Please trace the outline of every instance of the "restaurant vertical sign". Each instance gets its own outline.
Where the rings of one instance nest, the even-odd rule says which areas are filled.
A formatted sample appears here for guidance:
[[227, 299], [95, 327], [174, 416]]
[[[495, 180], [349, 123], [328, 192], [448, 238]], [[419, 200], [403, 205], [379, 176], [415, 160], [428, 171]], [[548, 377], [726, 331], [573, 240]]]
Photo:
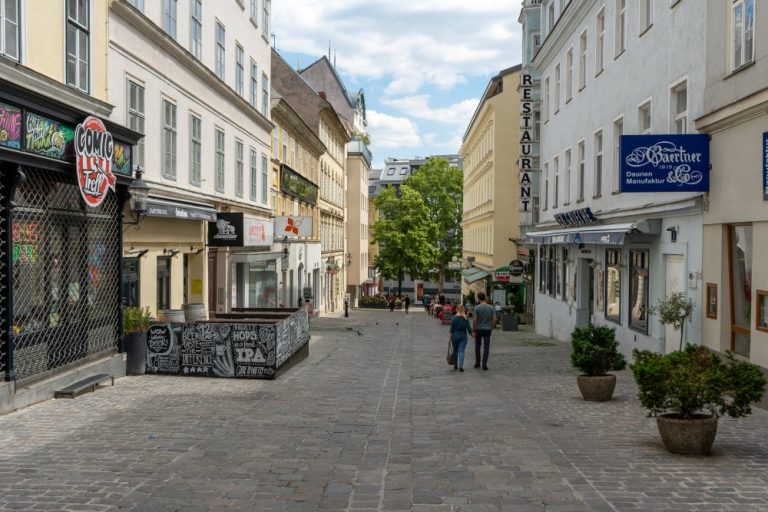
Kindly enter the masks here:
[[762, 160], [763, 164], [762, 168], [763, 190], [763, 200], [768, 202], [768, 132], [764, 132], [762, 139]]
[[536, 105], [534, 86], [536, 82], [531, 74], [524, 72], [521, 76], [520, 92], [521, 98], [521, 127], [519, 170], [520, 190], [519, 207], [521, 214], [521, 224], [526, 225], [533, 223], [533, 207], [532, 184], [533, 174], [538, 171], [538, 149], [536, 145], [535, 129], [536, 123], [535, 119]]

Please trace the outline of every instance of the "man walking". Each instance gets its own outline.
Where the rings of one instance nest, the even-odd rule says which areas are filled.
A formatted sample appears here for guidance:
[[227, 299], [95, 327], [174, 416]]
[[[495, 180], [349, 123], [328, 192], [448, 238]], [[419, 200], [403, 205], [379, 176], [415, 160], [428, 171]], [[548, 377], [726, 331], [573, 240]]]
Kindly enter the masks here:
[[409, 309], [411, 302], [410, 296], [408, 295], [406, 295], [404, 299], [405, 313], [407, 314], [409, 313]]
[[485, 293], [481, 292], [477, 294], [478, 302], [474, 309], [474, 315], [472, 320], [473, 332], [475, 339], [475, 361], [474, 368], [478, 368], [482, 365], [480, 356], [481, 344], [483, 345], [482, 366], [482, 370], [488, 370], [487, 364], [489, 355], [491, 331], [495, 327], [496, 319], [494, 308], [487, 302]]

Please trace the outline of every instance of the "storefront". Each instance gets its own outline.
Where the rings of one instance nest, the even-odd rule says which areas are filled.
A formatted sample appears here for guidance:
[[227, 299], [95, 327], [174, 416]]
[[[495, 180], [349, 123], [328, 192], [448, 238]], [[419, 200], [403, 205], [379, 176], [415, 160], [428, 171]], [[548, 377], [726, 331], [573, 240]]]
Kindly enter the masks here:
[[131, 151], [141, 135], [2, 81], [0, 88], [0, 210], [2, 221], [0, 276], [3, 285], [0, 291], [0, 374], [13, 385], [0, 390], [0, 409], [13, 402], [14, 386], [25, 385], [55, 376], [89, 363], [97, 371], [124, 372], [124, 363], [117, 354], [122, 333], [120, 273], [121, 265], [122, 212], [132, 180]]

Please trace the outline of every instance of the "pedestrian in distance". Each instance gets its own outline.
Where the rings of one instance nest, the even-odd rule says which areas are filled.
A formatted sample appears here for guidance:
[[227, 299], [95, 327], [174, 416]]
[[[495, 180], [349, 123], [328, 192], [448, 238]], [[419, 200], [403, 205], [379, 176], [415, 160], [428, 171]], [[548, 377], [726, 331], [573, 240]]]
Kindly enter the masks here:
[[481, 292], [477, 294], [478, 302], [474, 309], [474, 315], [472, 320], [473, 334], [475, 341], [475, 361], [474, 368], [481, 368], [481, 344], [483, 348], [482, 361], [482, 370], [488, 370], [487, 362], [489, 357], [491, 333], [497, 321], [494, 309], [487, 301], [485, 293]]
[[393, 312], [395, 307], [395, 299], [394, 295], [390, 295], [389, 300], [389, 306], [390, 312]]
[[425, 312], [429, 312], [430, 300], [429, 295], [425, 294], [424, 293], [422, 300], [423, 305], [425, 309]]
[[503, 312], [502, 307], [499, 301], [496, 301], [494, 305], [494, 310], [496, 318], [496, 325], [497, 325], [501, 318]]
[[452, 317], [449, 332], [449, 338], [455, 358], [454, 370], [464, 371], [463, 366], [466, 346], [468, 341], [468, 335], [471, 334], [472, 328], [470, 323], [465, 314], [464, 308], [461, 304], [456, 307], [455, 315]]
[[410, 296], [408, 295], [406, 295], [403, 301], [404, 302], [405, 312], [407, 314], [409, 313], [409, 309], [411, 302]]

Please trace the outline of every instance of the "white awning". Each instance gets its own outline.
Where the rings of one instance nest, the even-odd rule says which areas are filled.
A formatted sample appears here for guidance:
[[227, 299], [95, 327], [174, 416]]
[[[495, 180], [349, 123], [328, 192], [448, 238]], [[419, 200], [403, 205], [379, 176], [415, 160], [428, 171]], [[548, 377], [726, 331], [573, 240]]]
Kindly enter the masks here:
[[579, 227], [526, 233], [525, 243], [552, 244], [575, 244], [579, 243], [595, 245], [610, 245], [614, 246], [623, 245], [627, 234], [635, 233], [660, 234], [660, 220], [650, 220], [640, 222], [603, 225], [592, 225]]

